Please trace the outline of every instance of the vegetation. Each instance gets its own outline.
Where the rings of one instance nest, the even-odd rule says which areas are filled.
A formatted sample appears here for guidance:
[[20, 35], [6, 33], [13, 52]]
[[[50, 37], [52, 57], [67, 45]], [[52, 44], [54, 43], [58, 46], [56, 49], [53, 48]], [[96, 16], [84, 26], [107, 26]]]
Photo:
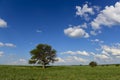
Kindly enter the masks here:
[[93, 67], [97, 66], [97, 62], [93, 61], [89, 63], [89, 66]]
[[97, 66], [96, 68], [92, 68], [88, 66], [55, 66], [44, 69], [43, 69], [38, 66], [34, 67], [36, 66], [0, 66], [0, 80], [120, 80], [120, 67], [116, 67], [115, 65], [111, 66], [107, 66], [101, 67], [103, 66]]
[[120, 65], [118, 64], [114, 65], [118, 67]]
[[55, 63], [53, 62], [57, 60], [55, 59], [56, 57], [56, 50], [52, 49], [53, 48], [49, 45], [45, 44], [39, 44], [37, 47], [30, 52], [32, 56], [30, 60], [29, 61], [30, 64], [42, 64], [43, 68], [45, 68], [45, 66], [51, 62], [51, 63]]

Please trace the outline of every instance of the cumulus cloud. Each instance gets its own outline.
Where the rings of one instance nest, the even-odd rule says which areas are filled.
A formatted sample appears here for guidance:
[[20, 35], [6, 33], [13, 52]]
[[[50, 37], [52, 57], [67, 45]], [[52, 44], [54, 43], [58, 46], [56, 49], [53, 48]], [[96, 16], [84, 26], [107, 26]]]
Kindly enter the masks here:
[[12, 43], [6, 43], [0, 42], [0, 47], [15, 47], [17, 46]]
[[57, 57], [58, 62], [61, 62], [59, 63], [64, 62], [66, 61], [60, 57]]
[[[119, 62], [120, 58], [120, 43], [116, 43], [112, 44], [112, 46], [104, 45], [100, 45], [99, 51], [94, 52], [80, 51], [70, 51], [72, 50], [60, 53], [62, 54], [62, 57], [57, 58], [61, 61], [59, 61], [56, 63], [63, 65], [61, 64], [65, 65], [69, 65], [80, 64], [89, 64], [89, 62], [93, 60], [97, 62], [99, 64], [109, 64], [107, 63], [111, 64], [109, 63], [113, 64]], [[99, 42], [102, 40], [96, 39], [92, 41]]]
[[4, 20], [0, 18], [0, 28], [6, 28], [7, 26], [7, 22]]
[[[67, 62], [71, 62], [80, 63], [82, 62], [83, 63], [87, 61], [87, 60], [77, 56], [69, 56], [67, 57], [66, 57], [65, 61]], [[73, 63], [73, 64], [74, 64], [75, 63]]]
[[87, 60], [76, 56], [72, 56], [74, 57], [71, 57], [71, 59], [77, 61], [78, 62], [82, 62], [83, 63], [87, 61]]
[[104, 63], [112, 63], [112, 56], [109, 56], [105, 54], [101, 53], [102, 54], [98, 54], [94, 55], [94, 60], [98, 62], [99, 64]]
[[67, 54], [74, 55], [78, 55], [89, 56], [89, 53], [85, 51], [65, 51], [67, 52], [63, 52], [63, 54]]
[[91, 22], [91, 25], [94, 30], [98, 30], [101, 29], [101, 26], [111, 27], [115, 25], [120, 25], [120, 2], [115, 2], [117, 3], [113, 6], [114, 5], [108, 6], [106, 6], [105, 9], [100, 12], [100, 14], [98, 14], [96, 18]]
[[[105, 62], [109, 63], [113, 63], [111, 64], [116, 63], [119, 61], [120, 57], [120, 46], [118, 45], [116, 45], [116, 42], [115, 44], [111, 45], [113, 46], [101, 45], [101, 52], [99, 54], [95, 54], [94, 57], [95, 61], [99, 62], [100, 63], [107, 63]], [[118, 43], [117, 42], [117, 44], [118, 44]]]
[[104, 54], [99, 54], [95, 55], [95, 58], [103, 60], [109, 59], [109, 56], [108, 56]]
[[84, 5], [82, 6], [84, 7], [78, 6], [76, 6], [76, 11], [77, 9], [76, 14], [78, 16], [85, 17], [86, 20], [90, 19], [88, 17], [89, 14], [93, 15], [94, 13], [93, 8], [92, 7], [88, 7], [88, 5], [86, 4]]
[[0, 51], [0, 57], [3, 56], [4, 52], [2, 51]]
[[88, 60], [77, 56], [66, 56], [68, 57], [59, 58], [61, 57], [57, 58], [60, 60], [57, 62], [55, 62], [55, 64], [60, 65], [78, 65], [82, 63], [85, 64], [89, 61]]
[[120, 56], [120, 47], [114, 46], [111, 47], [106, 45], [103, 45], [102, 47], [103, 51], [112, 55], [116, 56]]
[[84, 19], [88, 21], [90, 19], [89, 16], [90, 15], [94, 15], [96, 10], [97, 12], [101, 9], [100, 8], [99, 6], [95, 6], [89, 7], [87, 3], [82, 6], [84, 7], [78, 6], [76, 6], [76, 11], [77, 9], [76, 14], [77, 16], [84, 17]]
[[90, 37], [88, 33], [83, 29], [82, 30], [81, 26], [72, 26], [74, 27], [70, 27], [66, 29], [64, 29], [64, 32], [67, 36], [75, 38], [77, 37], [80, 38], [86, 38]]

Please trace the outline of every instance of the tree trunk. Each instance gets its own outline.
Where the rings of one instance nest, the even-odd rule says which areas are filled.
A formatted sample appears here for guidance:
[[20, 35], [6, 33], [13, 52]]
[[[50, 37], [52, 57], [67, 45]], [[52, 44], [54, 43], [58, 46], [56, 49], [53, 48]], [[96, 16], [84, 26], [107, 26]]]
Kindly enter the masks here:
[[42, 68], [45, 69], [45, 65], [43, 63]]

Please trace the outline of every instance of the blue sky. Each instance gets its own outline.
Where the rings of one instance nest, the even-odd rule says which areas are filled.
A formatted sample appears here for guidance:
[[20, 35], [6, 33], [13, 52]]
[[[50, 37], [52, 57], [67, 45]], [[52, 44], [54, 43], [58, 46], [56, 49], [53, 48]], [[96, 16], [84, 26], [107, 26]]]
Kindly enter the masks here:
[[52, 46], [53, 48], [57, 50], [57, 57], [59, 61], [55, 63], [56, 65], [87, 64], [91, 61], [95, 61], [99, 63], [100, 64], [119, 63], [120, 57], [120, 28], [119, 30], [120, 22], [120, 4], [119, 0], [101, 0], [100, 2], [97, 0], [64, 0], [10, 0], [0, 0], [0, 64], [27, 64], [27, 63], [30, 58], [31, 57], [29, 52], [33, 49], [34, 49], [37, 44], [42, 43], [48, 44]]

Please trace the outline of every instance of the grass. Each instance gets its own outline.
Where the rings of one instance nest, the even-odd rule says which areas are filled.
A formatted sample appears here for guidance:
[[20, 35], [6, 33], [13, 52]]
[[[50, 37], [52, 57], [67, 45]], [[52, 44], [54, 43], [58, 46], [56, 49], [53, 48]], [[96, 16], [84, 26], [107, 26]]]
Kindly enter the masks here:
[[119, 67], [113, 66], [98, 66], [93, 68], [88, 66], [57, 66], [51, 67], [44, 69], [40, 68], [42, 67], [25, 66], [0, 66], [0, 80], [120, 80], [120, 67], [118, 66]]

